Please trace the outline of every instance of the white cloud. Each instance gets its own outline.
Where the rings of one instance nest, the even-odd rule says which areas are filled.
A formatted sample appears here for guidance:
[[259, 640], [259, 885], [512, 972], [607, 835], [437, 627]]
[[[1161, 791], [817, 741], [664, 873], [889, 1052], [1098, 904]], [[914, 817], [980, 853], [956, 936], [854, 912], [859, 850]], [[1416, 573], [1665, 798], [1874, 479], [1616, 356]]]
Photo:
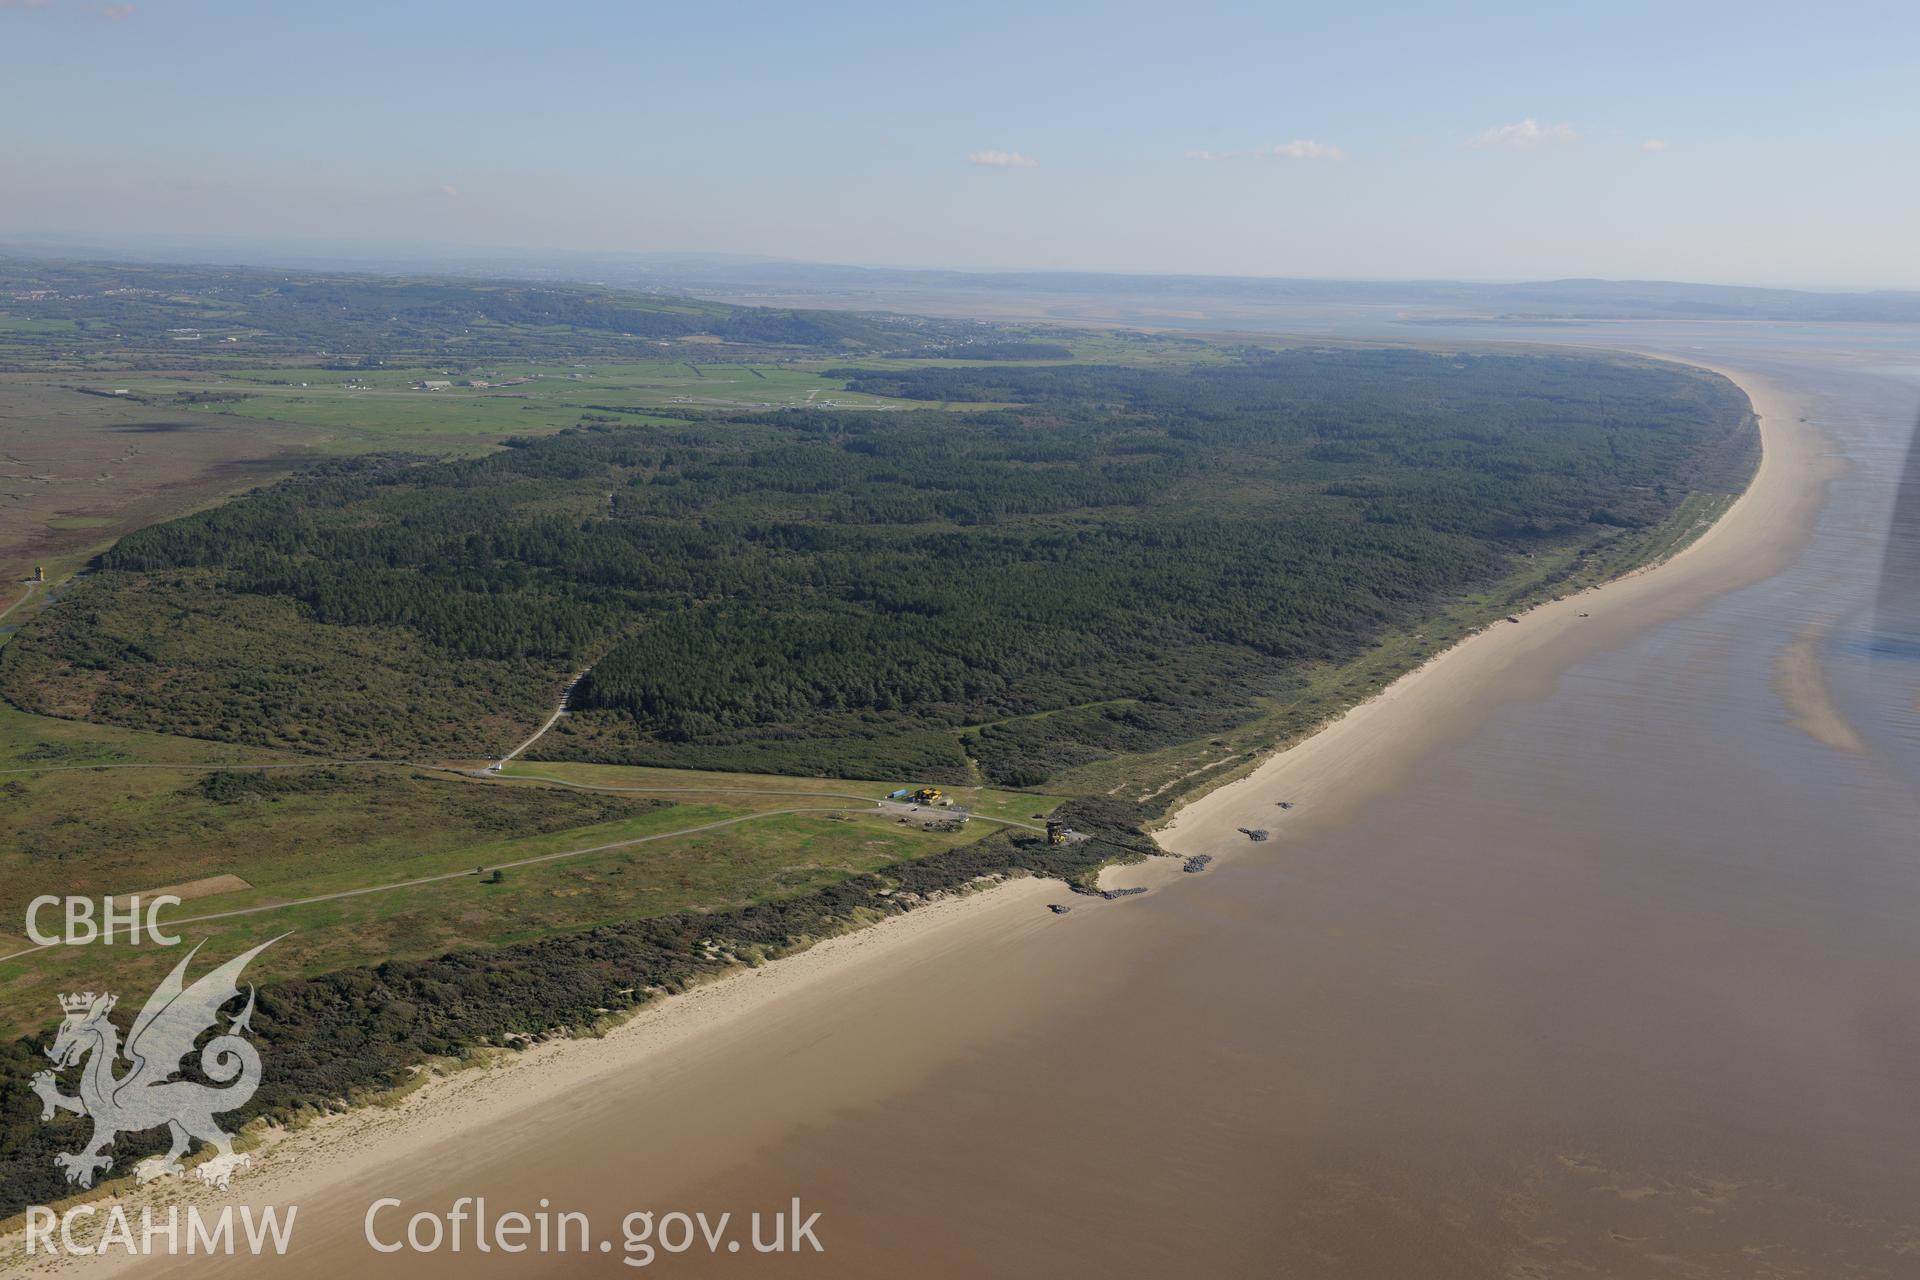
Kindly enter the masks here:
[[1346, 154], [1339, 146], [1310, 140], [1297, 139], [1292, 141], [1262, 149], [1260, 154], [1276, 158], [1295, 160], [1343, 160]]
[[1017, 151], [1005, 151], [988, 149], [969, 153], [966, 158], [969, 163], [980, 166], [1004, 168], [1035, 168], [1039, 166], [1036, 160]]
[[1668, 145], [1665, 141], [1657, 138], [1650, 138], [1640, 143], [1640, 149], [1645, 152], [1654, 153], [1664, 152]]
[[1531, 117], [1518, 122], [1491, 128], [1472, 143], [1477, 148], [1506, 147], [1520, 149], [1529, 149], [1543, 144], [1571, 141], [1578, 135], [1568, 124], [1543, 126]]
[[1205, 162], [1214, 162], [1229, 159], [1232, 153], [1215, 151], [1204, 149], [1189, 149], [1184, 154], [1186, 159]]
[[441, 183], [438, 188], [439, 192], [444, 196], [450, 198], [457, 198], [460, 194], [458, 188], [454, 185], [450, 183]]

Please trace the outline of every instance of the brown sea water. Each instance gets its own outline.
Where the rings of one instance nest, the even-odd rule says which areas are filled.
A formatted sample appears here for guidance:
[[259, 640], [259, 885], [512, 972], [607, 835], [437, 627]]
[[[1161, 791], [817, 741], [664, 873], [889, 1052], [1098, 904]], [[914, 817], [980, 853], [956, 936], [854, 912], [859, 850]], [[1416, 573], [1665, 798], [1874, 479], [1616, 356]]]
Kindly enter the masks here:
[[[496, 1209], [581, 1208], [609, 1229], [632, 1208], [747, 1212], [801, 1201], [820, 1214], [821, 1256], [663, 1255], [652, 1268], [678, 1274], [892, 1276], [1709, 1277], [1920, 1276], [1920, 657], [1875, 641], [1895, 561], [1886, 555], [1920, 395], [1920, 336], [1881, 328], [1691, 327], [1564, 334], [1726, 364], [1790, 390], [1835, 468], [1808, 529], [1783, 531], [1780, 564], [1683, 612], [1536, 666], [1472, 714], [1426, 728], [1423, 749], [1386, 791], [1337, 821], [1277, 815], [1274, 839], [1140, 897], [1048, 916], [1029, 895], [988, 946], [935, 936], [891, 966], [715, 1032], [668, 1060], [527, 1113], [521, 1122], [360, 1176], [303, 1209], [298, 1256], [246, 1269], [284, 1274], [619, 1274], [619, 1257], [374, 1256], [360, 1240], [361, 1215], [374, 1195], [404, 1197], [408, 1211], [484, 1194]], [[1834, 709], [1857, 730], [1862, 750], [1838, 750], [1800, 728], [1775, 683], [1782, 653], [1809, 642]]]

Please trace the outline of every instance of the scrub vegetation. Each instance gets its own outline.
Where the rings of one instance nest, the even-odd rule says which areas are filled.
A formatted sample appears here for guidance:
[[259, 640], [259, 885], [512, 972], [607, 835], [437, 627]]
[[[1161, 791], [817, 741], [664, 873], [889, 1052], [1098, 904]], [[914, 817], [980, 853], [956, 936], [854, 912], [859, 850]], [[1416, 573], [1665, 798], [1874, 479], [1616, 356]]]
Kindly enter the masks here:
[[1281, 351], [1188, 368], [974, 367], [873, 374], [866, 380], [908, 399], [1012, 398], [1022, 407], [985, 413], [698, 415], [659, 428], [594, 424], [478, 458], [430, 465], [373, 457], [321, 468], [252, 497], [124, 537], [65, 601], [0, 652], [0, 693], [32, 711], [334, 756], [495, 756], [582, 670], [568, 717], [535, 756], [654, 765], [1040, 786], [1065, 769], [1216, 733], [1248, 720], [1311, 665], [1348, 661], [1384, 634], [1551, 556], [1659, 526], [1695, 490], [1733, 489], [1746, 403], [1728, 383], [1681, 369], [1571, 356], [1449, 356], [1407, 351]]

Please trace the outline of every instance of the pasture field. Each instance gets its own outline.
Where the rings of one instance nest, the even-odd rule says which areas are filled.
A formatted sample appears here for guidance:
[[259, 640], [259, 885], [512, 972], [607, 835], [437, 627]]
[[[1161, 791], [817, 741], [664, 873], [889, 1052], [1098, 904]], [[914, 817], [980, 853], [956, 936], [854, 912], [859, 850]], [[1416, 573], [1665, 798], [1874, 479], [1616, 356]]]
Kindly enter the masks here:
[[[261, 962], [262, 980], [326, 972], [393, 959], [424, 959], [461, 949], [489, 947], [687, 910], [721, 910], [795, 895], [973, 838], [911, 830], [883, 817], [801, 813], [756, 819], [741, 811], [697, 804], [658, 806], [638, 816], [544, 835], [481, 842], [407, 856], [391, 874], [396, 881], [452, 873], [449, 879], [183, 926], [183, 931], [221, 955], [294, 931]], [[44, 1021], [55, 993], [99, 974], [99, 957], [93, 948], [54, 948], [0, 963], [0, 986], [15, 1035]], [[184, 918], [366, 888], [363, 869], [322, 872], [245, 891], [194, 899], [169, 913]], [[156, 979], [179, 957], [165, 948], [139, 947], [116, 954], [115, 979], [132, 985]], [[506, 870], [496, 885], [471, 869], [589, 847], [642, 840], [646, 843]], [[652, 839], [677, 830], [734, 821], [711, 832]]]
[[[154, 406], [192, 404], [208, 414], [261, 420], [314, 432], [308, 443], [331, 454], [394, 449], [436, 454], [484, 452], [508, 436], [543, 434], [594, 420], [614, 419], [628, 425], [671, 423], [647, 410], [750, 412], [795, 409], [897, 410], [905, 406], [901, 400], [847, 391], [846, 378], [825, 376], [823, 370], [849, 367], [846, 361], [817, 360], [775, 365], [693, 363], [661, 360], [586, 367], [502, 365], [492, 379], [445, 368], [417, 367], [348, 374], [298, 367], [236, 370], [218, 374], [123, 375], [109, 380]], [[412, 384], [430, 380], [455, 382], [451, 388], [423, 392]], [[528, 380], [476, 389], [462, 382]], [[959, 402], [948, 407], [967, 410], [981, 405]], [[875, 369], [898, 362], [870, 362]]]
[[[260, 964], [269, 979], [510, 943], [621, 921], [776, 900], [978, 839], [991, 823], [948, 833], [874, 809], [874, 802], [907, 781], [856, 781], [559, 764], [513, 765], [498, 781], [405, 764], [331, 764], [291, 755], [35, 716], [6, 707], [0, 718], [0, 956], [23, 950], [25, 906], [36, 895], [126, 896], [219, 876], [238, 877], [237, 887], [193, 898], [168, 914], [178, 919], [351, 894], [188, 926], [217, 950], [237, 950], [294, 929]], [[40, 951], [0, 961], [9, 1035], [37, 1026], [56, 991], [87, 979], [98, 959], [78, 948]], [[955, 793], [960, 804], [984, 816], [1030, 822], [1059, 804], [1055, 797], [970, 788]], [[130, 982], [155, 979], [178, 957], [147, 946], [121, 952], [115, 968]], [[585, 850], [590, 852], [506, 870], [500, 884], [484, 883], [474, 869]], [[436, 875], [446, 879], [371, 893], [358, 891]], [[278, 769], [206, 768], [218, 763], [291, 765]]]

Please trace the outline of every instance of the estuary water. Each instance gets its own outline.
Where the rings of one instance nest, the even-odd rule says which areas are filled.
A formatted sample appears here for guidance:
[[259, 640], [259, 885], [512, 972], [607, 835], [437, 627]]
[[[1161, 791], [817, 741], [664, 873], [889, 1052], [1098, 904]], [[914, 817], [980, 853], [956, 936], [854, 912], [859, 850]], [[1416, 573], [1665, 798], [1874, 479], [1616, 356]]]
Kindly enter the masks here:
[[1275, 834], [1257, 847], [1175, 827], [1172, 847], [1223, 855], [1204, 875], [1160, 875], [1147, 895], [1049, 915], [1036, 885], [992, 894], [973, 928], [931, 932], [655, 1060], [393, 1165], [366, 1168], [303, 1209], [299, 1254], [248, 1271], [457, 1275], [624, 1273], [622, 1256], [374, 1255], [362, 1239], [363, 1210], [377, 1194], [404, 1198], [406, 1213], [485, 1195], [495, 1210], [571, 1207], [611, 1229], [631, 1210], [772, 1211], [799, 1197], [826, 1252], [784, 1256], [699, 1248], [653, 1260], [671, 1274], [872, 1276], [1725, 1277], [1904, 1277], [1920, 1274], [1920, 655], [1900, 633], [1919, 576], [1894, 524], [1920, 401], [1920, 334], [1879, 328], [1745, 325], [1542, 330], [1475, 327], [1463, 336], [1618, 345], [1716, 364], [1766, 382], [1792, 435], [1797, 515], [1760, 529], [1722, 586], [1613, 613], [1600, 593], [1582, 640], [1528, 654], [1462, 711], [1384, 721], [1401, 740], [1390, 779], [1353, 778], [1351, 804], [1282, 812], [1253, 782], [1233, 798]]
[[[1920, 1274], [1920, 653], [1901, 631], [1920, 591], [1913, 427], [1920, 405], [1920, 341], [1888, 331], [1705, 326], [1631, 337], [1630, 345], [1756, 373], [1784, 393], [1820, 467], [1817, 513], [1805, 531], [1783, 530], [1779, 569], [1587, 654], [1437, 733], [1386, 793], [1335, 824], [1276, 839], [1071, 930], [975, 962], [975, 997], [1060, 983], [1061, 998], [927, 1074], [743, 1153], [740, 1165], [690, 1190], [689, 1202], [753, 1203], [792, 1188], [833, 1226], [819, 1275], [1283, 1275], [1307, 1277], [1908, 1276]], [[1809, 731], [1801, 701], [1824, 693], [1840, 744]], [[905, 983], [858, 1015], [884, 1023], [913, 995]], [[1799, 663], [1815, 687], [1783, 694], [1783, 672]], [[1627, 336], [1610, 330], [1564, 337], [1613, 344]]]

